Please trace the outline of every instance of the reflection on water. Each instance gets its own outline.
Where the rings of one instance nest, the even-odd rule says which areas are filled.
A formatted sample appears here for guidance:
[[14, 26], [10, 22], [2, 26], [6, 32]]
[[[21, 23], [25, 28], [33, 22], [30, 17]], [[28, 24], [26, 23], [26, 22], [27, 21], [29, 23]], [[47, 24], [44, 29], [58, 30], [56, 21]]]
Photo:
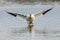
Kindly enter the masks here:
[[[44, 40], [42, 39], [47, 40], [49, 39], [52, 40], [58, 39], [59, 40], [60, 38], [60, 31], [56, 31], [55, 33], [55, 31], [53, 32], [49, 31], [51, 32], [44, 31], [46, 30], [41, 30], [41, 32], [37, 32], [39, 31], [33, 33], [31, 36], [30, 34], [27, 27], [24, 28], [14, 28], [8, 29], [4, 28], [4, 30], [2, 29], [0, 29], [0, 39], [3, 40], [22, 40], [20, 39], [25, 40], [30, 40], [28, 39], [33, 40], [38, 40], [36, 39], [40, 40]], [[38, 30], [38, 29], [37, 28], [37, 30]]]

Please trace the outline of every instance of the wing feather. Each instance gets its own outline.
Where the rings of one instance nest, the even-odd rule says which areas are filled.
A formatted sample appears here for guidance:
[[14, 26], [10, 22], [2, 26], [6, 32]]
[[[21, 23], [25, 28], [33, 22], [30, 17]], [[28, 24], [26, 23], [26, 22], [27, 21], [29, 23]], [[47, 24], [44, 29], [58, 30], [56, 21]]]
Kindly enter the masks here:
[[26, 18], [26, 16], [21, 14], [13, 13], [6, 11], [7, 13], [15, 17], [18, 15], [19, 16], [23, 18]]
[[49, 9], [44, 11], [36, 14], [34, 16], [36, 17], [42, 15], [44, 15], [51, 10], [53, 9], [51, 8]]

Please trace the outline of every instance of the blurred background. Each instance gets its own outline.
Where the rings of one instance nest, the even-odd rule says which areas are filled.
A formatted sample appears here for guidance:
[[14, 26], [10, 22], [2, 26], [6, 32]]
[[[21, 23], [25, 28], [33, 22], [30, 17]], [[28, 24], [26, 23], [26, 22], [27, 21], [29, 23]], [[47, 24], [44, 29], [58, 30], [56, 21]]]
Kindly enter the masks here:
[[12, 6], [25, 5], [60, 5], [60, 0], [0, 0], [0, 6]]

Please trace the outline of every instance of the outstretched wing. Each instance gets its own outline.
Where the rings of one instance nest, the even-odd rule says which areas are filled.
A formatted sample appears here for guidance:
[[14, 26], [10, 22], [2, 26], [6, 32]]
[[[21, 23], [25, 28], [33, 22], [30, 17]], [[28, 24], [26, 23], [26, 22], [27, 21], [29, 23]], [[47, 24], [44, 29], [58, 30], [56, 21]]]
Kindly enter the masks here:
[[36, 14], [34, 16], [36, 17], [42, 15], [44, 15], [51, 10], [53, 9], [51, 8], [49, 9], [44, 11]]
[[21, 18], [26, 18], [26, 16], [21, 14], [13, 13], [6, 11], [7, 13], [15, 17], [18, 16], [23, 17]]

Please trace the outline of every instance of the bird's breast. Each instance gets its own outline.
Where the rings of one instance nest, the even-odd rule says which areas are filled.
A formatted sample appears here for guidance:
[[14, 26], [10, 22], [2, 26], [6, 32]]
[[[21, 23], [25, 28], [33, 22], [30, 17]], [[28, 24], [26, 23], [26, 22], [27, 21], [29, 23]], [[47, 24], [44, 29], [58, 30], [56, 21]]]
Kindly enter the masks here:
[[30, 17], [28, 17], [28, 21], [34, 21], [35, 18], [32, 16]]

